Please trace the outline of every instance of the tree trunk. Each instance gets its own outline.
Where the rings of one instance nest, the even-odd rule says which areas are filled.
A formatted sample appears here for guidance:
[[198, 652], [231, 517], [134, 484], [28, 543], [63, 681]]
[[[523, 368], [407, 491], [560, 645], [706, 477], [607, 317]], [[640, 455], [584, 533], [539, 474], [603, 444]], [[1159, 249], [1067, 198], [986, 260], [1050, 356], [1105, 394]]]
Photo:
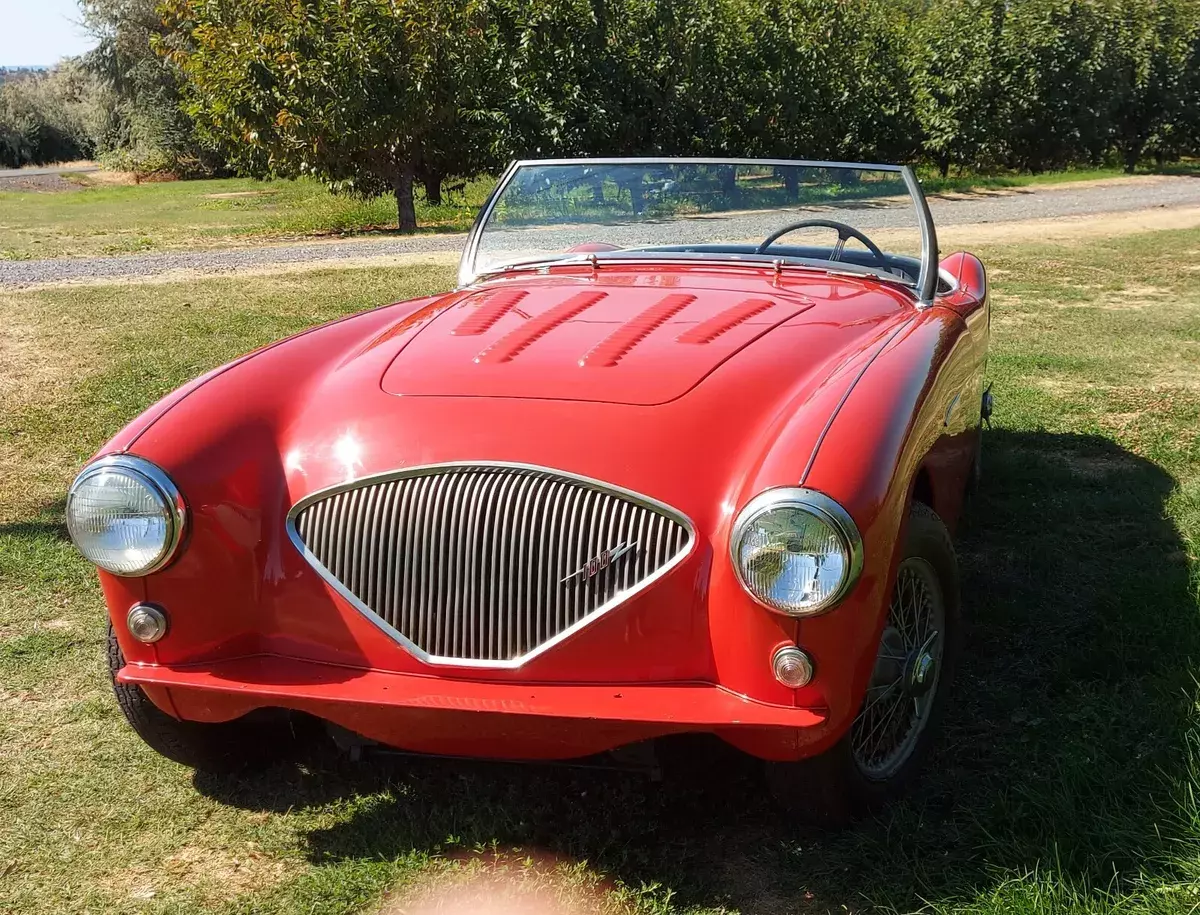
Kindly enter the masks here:
[[1124, 170], [1126, 174], [1133, 174], [1137, 164], [1141, 157], [1142, 144], [1136, 142], [1125, 148], [1123, 157], [1124, 161]]
[[406, 165], [401, 167], [394, 177], [394, 193], [396, 198], [398, 210], [398, 227], [400, 231], [410, 232], [417, 230], [417, 224], [413, 194], [414, 184], [414, 171], [411, 165]]
[[644, 211], [645, 201], [642, 176], [639, 174], [634, 176], [629, 186], [630, 190], [631, 202], [632, 209], [635, 214], [640, 214]]
[[783, 170], [783, 181], [786, 195], [786, 199], [790, 202], [798, 202], [799, 198], [799, 176], [796, 168], [792, 167], [788, 167]]
[[439, 206], [443, 203], [442, 194], [442, 178], [439, 174], [434, 176], [427, 176], [423, 179], [423, 183], [427, 202], [432, 206]]
[[938, 166], [941, 178], [947, 179], [951, 163], [950, 155], [944, 153], [939, 155], [938, 160]]
[[736, 167], [732, 166], [728, 166], [721, 169], [721, 182], [722, 192], [725, 198], [727, 204], [731, 205], [735, 204], [738, 198], [737, 173]]

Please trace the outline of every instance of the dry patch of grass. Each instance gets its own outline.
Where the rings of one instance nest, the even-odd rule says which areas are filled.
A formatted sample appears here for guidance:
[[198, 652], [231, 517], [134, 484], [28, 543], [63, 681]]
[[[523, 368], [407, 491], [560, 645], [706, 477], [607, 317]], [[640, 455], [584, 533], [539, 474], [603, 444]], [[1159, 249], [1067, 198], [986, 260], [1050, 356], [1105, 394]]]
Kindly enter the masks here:
[[237, 850], [193, 843], [182, 846], [155, 860], [137, 862], [100, 879], [99, 886], [114, 898], [142, 902], [171, 895], [183, 886], [206, 906], [218, 907], [243, 897], [266, 892], [285, 880], [298, 867], [298, 863], [272, 856], [251, 842]]
[[27, 296], [0, 292], [0, 353], [4, 362], [0, 365], [0, 409], [11, 410], [19, 403], [53, 400], [87, 371], [87, 365], [94, 349], [69, 326], [69, 320], [57, 320], [49, 314], [30, 314], [30, 303]]
[[1071, 244], [1102, 238], [1118, 238], [1152, 232], [1200, 228], [1200, 207], [1179, 207], [1175, 208], [1155, 208], [1098, 215], [1074, 216], [969, 225], [950, 225], [939, 229], [939, 240], [943, 252], [983, 245], [1043, 243]]
[[240, 191], [220, 193], [205, 194], [203, 199], [212, 199], [217, 200], [261, 197], [274, 195], [275, 191], [265, 190], [255, 190], [253, 191]]

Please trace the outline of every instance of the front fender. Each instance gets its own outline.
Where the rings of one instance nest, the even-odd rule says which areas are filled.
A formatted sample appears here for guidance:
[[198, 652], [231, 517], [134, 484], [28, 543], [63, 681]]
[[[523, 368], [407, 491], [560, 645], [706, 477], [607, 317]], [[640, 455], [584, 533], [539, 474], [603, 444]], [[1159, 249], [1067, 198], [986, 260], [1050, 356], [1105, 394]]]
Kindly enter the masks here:
[[928, 309], [886, 345], [859, 380], [832, 421], [802, 484], [832, 496], [850, 512], [863, 536], [864, 570], [850, 597], [830, 613], [798, 624], [797, 642], [814, 656], [830, 710], [830, 731], [838, 737], [848, 729], [861, 706], [872, 670], [906, 530], [909, 503], [917, 480], [924, 474], [930, 485], [935, 509], [951, 527], [957, 516], [973, 453], [974, 433], [969, 412], [962, 403], [976, 375], [965, 323], [954, 311], [937, 307]]
[[[163, 399], [121, 430], [97, 455], [129, 451], [165, 467], [185, 495], [189, 505], [188, 546], [170, 566], [145, 578], [125, 579], [99, 571], [120, 646], [130, 662], [177, 663], [200, 659], [224, 650], [254, 651], [259, 621], [244, 611], [246, 593], [260, 598], [276, 579], [264, 580], [259, 569], [278, 567], [278, 558], [263, 554], [278, 548], [278, 538], [267, 528], [283, 510], [285, 482], [277, 440], [290, 403], [349, 353], [369, 345], [383, 327], [403, 326], [406, 315], [417, 315], [438, 301], [437, 297], [392, 305], [342, 318], [272, 344], [206, 374]], [[160, 600], [166, 582], [171, 582], [173, 639], [147, 646], [128, 637], [123, 614], [138, 600]], [[253, 600], [256, 615], [269, 613], [269, 601]]]

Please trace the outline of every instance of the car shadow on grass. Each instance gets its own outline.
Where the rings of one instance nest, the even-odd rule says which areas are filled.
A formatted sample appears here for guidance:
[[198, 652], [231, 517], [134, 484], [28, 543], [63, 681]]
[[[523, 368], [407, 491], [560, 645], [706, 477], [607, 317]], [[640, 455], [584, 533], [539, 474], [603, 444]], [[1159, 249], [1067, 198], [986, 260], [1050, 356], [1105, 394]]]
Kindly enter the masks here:
[[808, 831], [775, 810], [753, 761], [718, 751], [689, 753], [695, 764], [658, 782], [641, 775], [556, 768], [397, 758], [354, 764], [326, 749], [305, 762], [239, 780], [197, 776], [198, 789], [227, 803], [256, 809], [293, 810], [353, 798], [348, 817], [306, 835], [310, 860], [319, 865], [397, 858], [416, 851], [450, 855], [479, 848], [519, 849], [580, 861], [631, 888], [657, 886], [678, 907], [728, 908], [767, 913], [881, 906], [905, 910], [925, 904], [994, 903], [1006, 896], [1046, 905], [1136, 890], [1139, 881], [1172, 880], [1179, 861], [1197, 853], [1197, 839], [1186, 823], [1197, 812], [1184, 789], [1193, 783], [1188, 750], [1196, 689], [1190, 661], [1200, 657], [1200, 622], [1181, 537], [1163, 508], [1175, 483], [1162, 469], [1099, 436], [997, 430], [986, 435], [986, 477], [959, 535], [967, 622], [965, 654], [942, 741], [912, 799], [839, 834]]

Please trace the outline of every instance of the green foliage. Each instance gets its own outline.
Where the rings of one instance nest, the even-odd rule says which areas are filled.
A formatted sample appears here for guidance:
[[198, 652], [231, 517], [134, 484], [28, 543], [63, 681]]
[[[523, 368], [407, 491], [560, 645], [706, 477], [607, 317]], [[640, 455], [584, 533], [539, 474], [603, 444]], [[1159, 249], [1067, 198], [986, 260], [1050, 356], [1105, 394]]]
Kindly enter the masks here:
[[46, 74], [6, 82], [0, 86], [0, 167], [17, 167], [86, 158], [95, 152], [90, 130], [98, 111], [93, 102], [96, 87], [91, 77], [74, 62], [69, 62]]
[[1000, 40], [1005, 108], [1001, 128], [1011, 165], [1035, 173], [1080, 160], [1096, 163], [1108, 145], [1103, 118], [1106, 91], [1100, 80], [1103, 10], [1091, 0], [1016, 0], [1009, 4], [1007, 19]]
[[399, 203], [401, 229], [416, 228], [412, 191], [414, 181], [432, 169], [463, 176], [493, 165], [485, 125], [494, 115], [478, 106], [484, 100], [487, 40], [482, 5], [444, 0], [393, 3], [386, 0], [311, 0], [256, 2], [249, 0], [170, 0], [162, 6], [174, 35], [159, 43], [170, 61], [180, 67], [190, 81], [187, 109], [203, 126], [205, 135], [223, 146], [233, 163], [246, 172], [286, 176], [317, 175], [337, 189], [370, 196], [393, 190]]
[[92, 126], [92, 137], [97, 154], [107, 166], [142, 174], [168, 173], [181, 177], [207, 177], [224, 171], [224, 158], [200, 138], [195, 124], [181, 105], [181, 77], [177, 69], [154, 52], [151, 40], [167, 32], [154, 0], [80, 0], [84, 22], [99, 44], [84, 60], [99, 82], [98, 108], [102, 114]]
[[936, 0], [926, 13], [914, 21], [912, 39], [914, 77], [912, 81], [916, 113], [924, 134], [924, 149], [945, 178], [951, 164], [986, 162], [995, 156], [1000, 138], [996, 135], [1003, 96], [999, 38], [1003, 31], [1006, 3], [1001, 0]]
[[1200, 3], [1194, 0], [935, 0], [915, 17], [911, 34], [913, 91], [926, 154], [945, 174], [951, 165], [982, 167], [1000, 166], [1036, 172], [1077, 163], [1099, 164], [1113, 151], [1130, 172], [1146, 150], [1161, 160], [1199, 149], [1195, 125], [1200, 97]]
[[213, 148], [241, 173], [262, 176], [315, 176], [336, 190], [362, 196], [395, 194], [402, 228], [415, 228], [414, 186], [436, 207], [448, 181], [494, 171], [512, 157], [559, 155], [710, 154], [933, 162], [945, 177], [952, 166], [1027, 171], [1119, 162], [1130, 171], [1146, 153], [1161, 161], [1200, 151], [1200, 0], [648, 0], [162, 0], [84, 0], [90, 23], [107, 38], [92, 63], [103, 62], [113, 115], [96, 142], [102, 153], [148, 163], [200, 160]]
[[1195, 54], [1200, 45], [1200, 4], [1190, 0], [1112, 0], [1108, 12], [1102, 66], [1108, 109], [1106, 113], [1113, 145], [1119, 152], [1126, 170], [1132, 172], [1146, 148], [1152, 148], [1160, 160], [1187, 143], [1186, 132], [1196, 118], [1195, 97], [1188, 99], [1186, 89], [1189, 78], [1194, 81]]

